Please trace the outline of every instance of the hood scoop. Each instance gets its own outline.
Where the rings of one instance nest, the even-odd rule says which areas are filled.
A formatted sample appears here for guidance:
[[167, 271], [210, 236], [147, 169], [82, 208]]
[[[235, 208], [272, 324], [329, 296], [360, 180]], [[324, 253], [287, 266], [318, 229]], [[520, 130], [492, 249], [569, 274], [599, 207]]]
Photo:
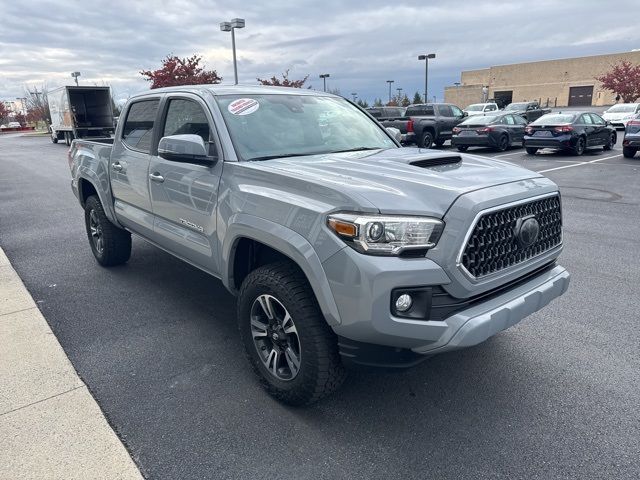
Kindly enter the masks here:
[[460, 155], [452, 154], [445, 154], [443, 155], [435, 156], [431, 156], [421, 159], [413, 160], [408, 164], [421, 168], [426, 168], [438, 166], [447, 165], [457, 164], [462, 162], [462, 158]]

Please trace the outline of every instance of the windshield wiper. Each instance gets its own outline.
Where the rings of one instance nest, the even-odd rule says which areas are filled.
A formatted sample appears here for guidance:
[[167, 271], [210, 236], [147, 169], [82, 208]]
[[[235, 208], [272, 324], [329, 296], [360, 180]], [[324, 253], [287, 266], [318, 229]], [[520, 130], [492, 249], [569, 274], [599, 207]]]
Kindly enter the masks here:
[[250, 158], [246, 161], [259, 161], [284, 158], [302, 156], [306, 156], [317, 155], [325, 152], [315, 152], [313, 153], [301, 153], [281, 154], [255, 157]]
[[336, 153], [355, 152], [359, 151], [378, 150], [383, 150], [383, 148], [377, 147], [355, 147], [355, 148], [340, 150], [332, 151], [327, 153]]

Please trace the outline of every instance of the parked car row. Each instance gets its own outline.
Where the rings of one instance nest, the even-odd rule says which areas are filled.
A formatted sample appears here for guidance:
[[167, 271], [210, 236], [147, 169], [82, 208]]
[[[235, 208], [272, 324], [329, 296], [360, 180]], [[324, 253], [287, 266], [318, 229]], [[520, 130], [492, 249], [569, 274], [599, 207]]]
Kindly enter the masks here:
[[486, 115], [470, 117], [461, 122], [453, 131], [452, 144], [462, 151], [466, 151], [470, 146], [489, 147], [499, 151], [503, 151], [514, 145], [523, 146], [528, 154], [535, 154], [539, 149], [548, 148], [569, 151], [576, 155], [582, 155], [588, 147], [602, 147], [609, 151], [617, 141], [616, 129], [597, 114], [588, 112], [549, 113], [529, 123], [520, 115], [509, 113], [505, 110], [494, 115]]

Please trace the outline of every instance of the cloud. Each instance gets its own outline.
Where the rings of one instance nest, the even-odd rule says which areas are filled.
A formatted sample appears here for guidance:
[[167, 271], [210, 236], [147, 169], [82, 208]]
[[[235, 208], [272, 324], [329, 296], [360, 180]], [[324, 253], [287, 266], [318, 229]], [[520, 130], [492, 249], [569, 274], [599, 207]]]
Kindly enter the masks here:
[[345, 93], [355, 92], [370, 101], [377, 97], [386, 98], [388, 78], [410, 95], [424, 87], [424, 64], [417, 61], [417, 54], [436, 52], [437, 58], [430, 62], [430, 93], [441, 98], [444, 86], [459, 80], [460, 71], [501, 64], [625, 51], [640, 47], [640, 30], [624, 22], [640, 15], [640, 7], [635, 0], [619, 0], [614, 8], [608, 8], [599, 1], [499, 1], [479, 0], [472, 2], [359, 1], [315, 0], [252, 2], [197, 0], [179, 0], [42, 1], [4, 2], [0, 35], [0, 99], [11, 99], [20, 95], [25, 84], [46, 84], [50, 87], [71, 83], [70, 71], [80, 70], [83, 84], [111, 84], [120, 99], [149, 86], [139, 74], [140, 69], [154, 69], [169, 52], [182, 56], [201, 53], [208, 68], [214, 69], [229, 82], [233, 76], [229, 34], [219, 30], [218, 23], [238, 16], [246, 19], [246, 29], [237, 31], [239, 74], [242, 83], [255, 83], [256, 77], [269, 77], [289, 69], [292, 79], [308, 75], [312, 86], [320, 88], [319, 73], [331, 73], [328, 85]]

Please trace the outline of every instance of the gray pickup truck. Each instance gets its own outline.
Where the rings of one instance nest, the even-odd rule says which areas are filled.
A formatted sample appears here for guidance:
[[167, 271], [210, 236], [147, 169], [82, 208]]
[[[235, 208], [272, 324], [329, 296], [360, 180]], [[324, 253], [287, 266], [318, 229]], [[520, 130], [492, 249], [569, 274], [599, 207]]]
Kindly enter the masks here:
[[449, 104], [437, 104], [431, 103], [410, 105], [405, 112], [403, 117], [389, 118], [380, 121], [384, 127], [396, 128], [400, 131], [402, 144], [415, 144], [422, 148], [430, 148], [434, 145], [442, 146], [447, 140], [451, 140], [453, 129], [468, 115], [455, 105]]
[[505, 162], [469, 155], [400, 147], [391, 135], [365, 112], [341, 98], [320, 92], [289, 88], [204, 85], [152, 90], [128, 100], [112, 141], [74, 140], [69, 153], [73, 190], [83, 208], [89, 245], [99, 264], [113, 267], [130, 258], [132, 233], [216, 277], [237, 297], [237, 320], [246, 355], [266, 390], [285, 404], [309, 404], [335, 390], [345, 378], [347, 364], [394, 367], [411, 366], [432, 355], [477, 344], [523, 319], [566, 291], [570, 274], [555, 262], [562, 249], [561, 198], [556, 184], [539, 174]]

